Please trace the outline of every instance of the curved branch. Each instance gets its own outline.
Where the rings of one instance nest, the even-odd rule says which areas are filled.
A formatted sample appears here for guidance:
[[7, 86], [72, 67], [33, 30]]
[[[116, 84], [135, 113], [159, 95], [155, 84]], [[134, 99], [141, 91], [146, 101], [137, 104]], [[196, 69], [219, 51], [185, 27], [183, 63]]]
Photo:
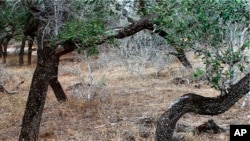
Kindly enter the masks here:
[[[151, 17], [154, 17], [154, 15], [152, 15], [143, 18], [121, 29], [117, 30], [114, 29], [111, 33], [115, 33], [112, 35], [108, 35], [102, 39], [97, 42], [90, 43], [82, 46], [83, 47], [80, 47], [85, 49], [93, 46], [102, 44], [108, 40], [113, 39], [120, 39], [131, 36], [143, 30], [150, 30], [152, 31], [156, 34], [165, 39], [167, 38], [168, 34], [163, 30], [161, 30], [157, 29], [156, 24]], [[57, 43], [63, 46], [58, 46], [56, 49], [56, 54], [59, 56], [66, 54], [72, 51], [77, 48], [76, 43], [73, 42], [75, 41], [66, 41], [62, 43]], [[192, 66], [190, 62], [188, 60], [183, 49], [177, 49], [176, 47], [176, 51], [179, 53], [175, 55], [185, 67], [190, 68], [192, 68]]]
[[158, 120], [157, 122], [156, 135], [156, 141], [167, 141], [171, 140], [175, 126], [178, 120], [186, 113], [192, 112], [193, 113], [201, 115], [217, 115], [223, 113], [229, 109], [232, 106], [241, 98], [250, 91], [250, 73], [246, 75], [239, 81], [228, 89], [228, 93], [225, 95], [221, 95], [217, 97], [204, 97], [196, 94], [190, 93], [184, 95], [179, 98], [180, 99], [175, 100], [161, 116]]
[[[102, 44], [108, 40], [113, 39], [120, 39], [131, 36], [132, 35], [136, 34], [136, 33], [141, 31], [145, 29], [152, 30], [154, 29], [154, 24], [152, 20], [148, 17], [145, 17], [140, 20], [129, 25], [117, 31], [118, 30], [114, 30], [112, 35], [108, 35], [102, 39], [97, 42], [90, 43], [82, 46], [82, 48], [86, 49], [87, 48], [91, 47], [94, 45], [98, 45]], [[73, 51], [73, 50], [77, 48], [76, 43], [73, 41], [64, 41], [66, 42], [58, 43], [58, 44], [63, 46], [58, 46], [55, 51], [56, 53], [56, 55], [61, 56], [68, 53]], [[164, 35], [166, 35], [165, 33]]]

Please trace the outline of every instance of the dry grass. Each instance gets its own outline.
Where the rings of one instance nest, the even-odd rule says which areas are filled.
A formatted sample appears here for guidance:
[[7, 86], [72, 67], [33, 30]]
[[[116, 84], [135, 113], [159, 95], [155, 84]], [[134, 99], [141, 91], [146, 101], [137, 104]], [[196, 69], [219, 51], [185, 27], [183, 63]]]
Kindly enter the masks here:
[[[155, 77], [153, 68], [147, 68], [139, 75], [127, 71], [127, 69], [121, 66], [114, 66], [111, 62], [100, 69], [97, 66], [93, 73], [94, 85], [92, 92], [94, 97], [90, 100], [83, 98], [76, 98], [72, 96], [73, 90], [66, 91], [68, 97], [68, 101], [64, 103], [58, 103], [55, 98], [51, 89], [49, 89], [40, 130], [40, 140], [48, 141], [53, 140], [68, 140], [101, 141], [154, 141], [155, 121], [171, 102], [183, 94], [191, 92], [207, 96], [215, 96], [219, 93], [203, 84], [200, 89], [193, 88], [193, 84], [185, 85], [176, 85], [171, 82], [173, 78], [180, 75], [180, 72], [174, 71], [174, 68], [181, 68], [180, 63], [174, 63], [163, 71], [161, 71], [158, 77]], [[20, 81], [24, 80], [25, 82], [21, 87], [18, 95], [9, 96], [1, 93], [0, 102], [0, 109], [1, 113], [0, 120], [0, 140], [6, 141], [13, 140], [17, 140], [20, 131], [23, 114], [32, 76], [35, 66], [34, 64], [28, 67], [18, 67], [14, 64], [8, 65], [1, 68], [12, 74], [10, 79], [4, 84], [9, 90]], [[227, 129], [229, 124], [249, 124], [249, 105], [242, 110], [235, 106], [224, 114], [212, 117], [210, 116], [201, 116], [189, 114], [184, 115], [179, 122], [186, 125], [195, 126], [201, 124], [205, 121], [212, 118], [219, 125]], [[62, 58], [62, 61], [60, 65], [59, 78], [64, 90], [78, 82], [88, 83], [88, 75], [86, 63], [80, 62], [71, 54]], [[187, 141], [228, 141], [228, 131], [227, 133], [215, 135], [208, 134], [194, 135], [191, 133], [181, 133]], [[88, 86], [78, 91], [82, 95], [87, 95]], [[17, 61], [16, 58], [7, 58], [10, 60]], [[92, 59], [93, 62], [100, 61], [97, 59]], [[145, 119], [149, 119], [149, 122], [143, 122]], [[190, 71], [186, 71], [186, 76]]]

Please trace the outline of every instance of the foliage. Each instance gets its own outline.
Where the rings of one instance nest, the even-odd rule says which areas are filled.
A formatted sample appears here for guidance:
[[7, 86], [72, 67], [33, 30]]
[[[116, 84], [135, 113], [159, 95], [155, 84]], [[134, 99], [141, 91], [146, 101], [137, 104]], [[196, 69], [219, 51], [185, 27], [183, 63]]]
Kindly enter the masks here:
[[99, 53], [97, 49], [93, 44], [97, 43], [103, 38], [104, 34], [106, 18], [107, 18], [109, 11], [108, 3], [99, 0], [95, 1], [91, 1], [87, 0], [86, 1], [76, 0], [77, 1], [72, 1], [70, 6], [69, 8], [71, 12], [69, 14], [69, 19], [65, 24], [63, 28], [55, 38], [55, 42], [60, 41], [64, 42], [65, 41], [69, 41], [76, 42], [79, 46], [83, 46], [83, 48], [79, 48], [79, 50], [85, 49], [84, 48], [84, 46], [93, 46], [87, 50], [87, 54], [90, 55], [96, 55]]
[[[180, 1], [172, 0], [165, 0], [150, 7], [149, 12], [159, 15], [155, 19], [160, 29], [164, 30], [169, 34], [166, 38], [168, 44], [178, 49], [179, 48], [189, 50], [193, 50], [200, 53], [206, 65], [206, 69], [207, 77], [212, 87], [220, 89], [222, 81], [234, 75], [235, 71], [233, 67], [236, 63], [241, 61], [244, 57], [243, 52], [247, 45], [248, 46], [249, 31], [250, 17], [248, 6], [248, 2], [244, 0], [178, 0]], [[242, 66], [239, 70], [243, 70]], [[227, 64], [230, 67], [226, 67]]]
[[90, 47], [92, 48], [88, 48], [87, 51], [87, 56], [95, 56], [99, 54], [99, 50], [95, 47]]
[[0, 25], [0, 30], [1, 28], [3, 33], [4, 32], [7, 34], [14, 34], [15, 36], [23, 34], [22, 33], [23, 25], [24, 25], [28, 17], [28, 12], [27, 10], [22, 3], [15, 0], [11, 0], [13, 1], [5, 1], [3, 5], [0, 6], [1, 10], [0, 11], [0, 20], [1, 18]]
[[193, 73], [193, 75], [192, 73], [193, 78], [197, 79], [203, 76], [205, 72], [205, 71], [199, 68], [197, 68]]
[[103, 26], [99, 21], [93, 20], [89, 19], [91, 20], [85, 21], [79, 20], [73, 21], [69, 21], [66, 23], [64, 28], [62, 32], [60, 32], [58, 37], [60, 40], [67, 41], [72, 41], [79, 42], [85, 45], [98, 42], [101, 38], [103, 34], [104, 27]]

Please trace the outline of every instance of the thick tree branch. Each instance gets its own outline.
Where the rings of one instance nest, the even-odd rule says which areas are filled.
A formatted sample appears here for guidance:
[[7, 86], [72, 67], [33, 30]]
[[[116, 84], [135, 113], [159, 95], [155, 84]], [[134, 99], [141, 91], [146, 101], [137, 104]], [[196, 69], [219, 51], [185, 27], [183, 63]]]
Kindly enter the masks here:
[[[151, 18], [146, 17], [142, 19], [121, 29], [117, 31], [111, 31], [115, 34], [111, 35], [108, 35], [102, 39], [97, 42], [88, 44], [89, 45], [83, 45], [82, 48], [85, 49], [94, 45], [99, 45], [107, 41], [107, 40], [114, 39], [120, 39], [131, 36], [132, 35], [136, 34], [136, 33], [141, 31], [145, 29], [152, 30], [153, 30], [154, 26], [153, 21], [149, 19]], [[68, 53], [72, 51], [77, 48], [74, 41], [64, 41], [66, 42], [58, 43], [59, 44], [63, 46], [59, 46], [56, 50], [56, 54], [60, 56]]]
[[[117, 31], [115, 30], [112, 32], [115, 34], [111, 35], [108, 35], [102, 39], [97, 42], [88, 44], [89, 45], [83, 45], [82, 48], [85, 49], [89, 47], [91, 47], [95, 45], [99, 45], [111, 39], [123, 39], [123, 38], [131, 36], [143, 30], [150, 30], [152, 31], [163, 38], [166, 39], [168, 34], [163, 30], [158, 30], [156, 26], [156, 22], [155, 24], [151, 17], [145, 17], [140, 20], [129, 25]], [[59, 44], [63, 46], [58, 46], [58, 48], [56, 50], [56, 54], [59, 56], [66, 54], [72, 51], [77, 48], [76, 43], [73, 42], [75, 41], [65, 41], [67, 42], [59, 43]], [[174, 54], [180, 61], [184, 66], [188, 68], [192, 68], [192, 66], [188, 60], [183, 49], [176, 49], [177, 53], [178, 54]]]
[[223, 113], [229, 109], [232, 106], [241, 98], [250, 91], [250, 73], [246, 75], [239, 81], [228, 89], [228, 94], [221, 96], [223, 95], [221, 95], [217, 97], [204, 97], [196, 94], [190, 93], [184, 95], [179, 98], [180, 99], [175, 100], [161, 116], [158, 120], [157, 122], [156, 137], [156, 141], [170, 141], [172, 137], [177, 121], [186, 113], [192, 112], [193, 113], [201, 115], [217, 115]]

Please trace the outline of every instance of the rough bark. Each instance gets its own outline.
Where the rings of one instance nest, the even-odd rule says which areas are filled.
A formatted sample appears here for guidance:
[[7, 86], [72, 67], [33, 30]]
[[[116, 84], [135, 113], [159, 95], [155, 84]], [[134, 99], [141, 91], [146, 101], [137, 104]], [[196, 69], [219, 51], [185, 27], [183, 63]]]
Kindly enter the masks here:
[[[37, 65], [35, 71], [33, 75], [32, 81], [26, 106], [25, 112], [23, 117], [22, 126], [21, 132], [19, 138], [20, 141], [25, 140], [36, 140], [38, 139], [40, 123], [45, 102], [48, 88], [50, 84], [55, 93], [57, 100], [61, 102], [67, 99], [65, 94], [57, 78], [58, 74], [59, 55], [55, 54], [55, 47], [49, 46], [50, 36], [43, 36], [50, 33], [49, 32], [45, 34], [45, 29], [46, 23], [42, 20], [36, 19], [33, 21], [37, 23], [36, 28], [28, 28], [24, 34], [33, 37], [35, 37], [29, 34], [37, 33], [36, 39], [38, 43], [37, 58], [38, 56]], [[45, 0], [44, 2], [45, 6], [44, 11], [35, 14], [40, 14], [38, 18], [44, 19], [48, 19], [50, 13], [45, 11], [49, 10], [47, 6], [50, 6], [49, 2], [52, 0]], [[35, 24], [30, 24], [33, 25]]]
[[47, 47], [45, 42], [41, 43], [42, 42], [38, 40], [38, 57], [37, 64], [33, 77], [27, 102], [25, 112], [23, 118], [22, 127], [21, 132], [19, 138], [20, 141], [25, 140], [37, 140], [38, 138], [40, 124], [43, 110], [46, 98], [48, 88], [49, 84], [51, 85], [55, 93], [56, 97], [59, 101], [64, 101], [66, 100], [66, 96], [62, 89], [61, 85], [60, 84], [57, 79], [59, 58], [60, 57], [56, 56], [53, 48], [49, 46], [48, 45]]
[[59, 57], [54, 55], [55, 60], [53, 61], [55, 61], [51, 69], [52, 69], [52, 76], [49, 81], [49, 83], [52, 88], [57, 99], [57, 101], [61, 102], [65, 102], [67, 99], [65, 92], [64, 92], [62, 87], [59, 81], [58, 80], [58, 69], [59, 61]]
[[50, 59], [49, 54], [52, 55], [50, 51], [45, 51], [50, 49], [43, 49], [45, 50], [38, 51], [38, 61], [33, 77], [29, 93], [28, 100], [26, 106], [25, 112], [23, 117], [22, 126], [21, 132], [19, 137], [19, 141], [28, 140], [37, 140], [38, 138], [40, 124], [43, 110], [46, 98], [49, 82], [49, 78], [51, 77], [49, 72], [50, 72], [52, 65], [49, 60]]
[[156, 135], [156, 141], [170, 141], [172, 137], [177, 121], [186, 113], [192, 112], [193, 113], [201, 115], [217, 115], [223, 113], [236, 103], [236, 102], [250, 91], [250, 73], [246, 74], [241, 80], [227, 89], [228, 93], [225, 95], [221, 95], [217, 97], [204, 97], [196, 94], [190, 93], [184, 95], [179, 98], [180, 99], [175, 100], [161, 116], [158, 120], [157, 122]]

